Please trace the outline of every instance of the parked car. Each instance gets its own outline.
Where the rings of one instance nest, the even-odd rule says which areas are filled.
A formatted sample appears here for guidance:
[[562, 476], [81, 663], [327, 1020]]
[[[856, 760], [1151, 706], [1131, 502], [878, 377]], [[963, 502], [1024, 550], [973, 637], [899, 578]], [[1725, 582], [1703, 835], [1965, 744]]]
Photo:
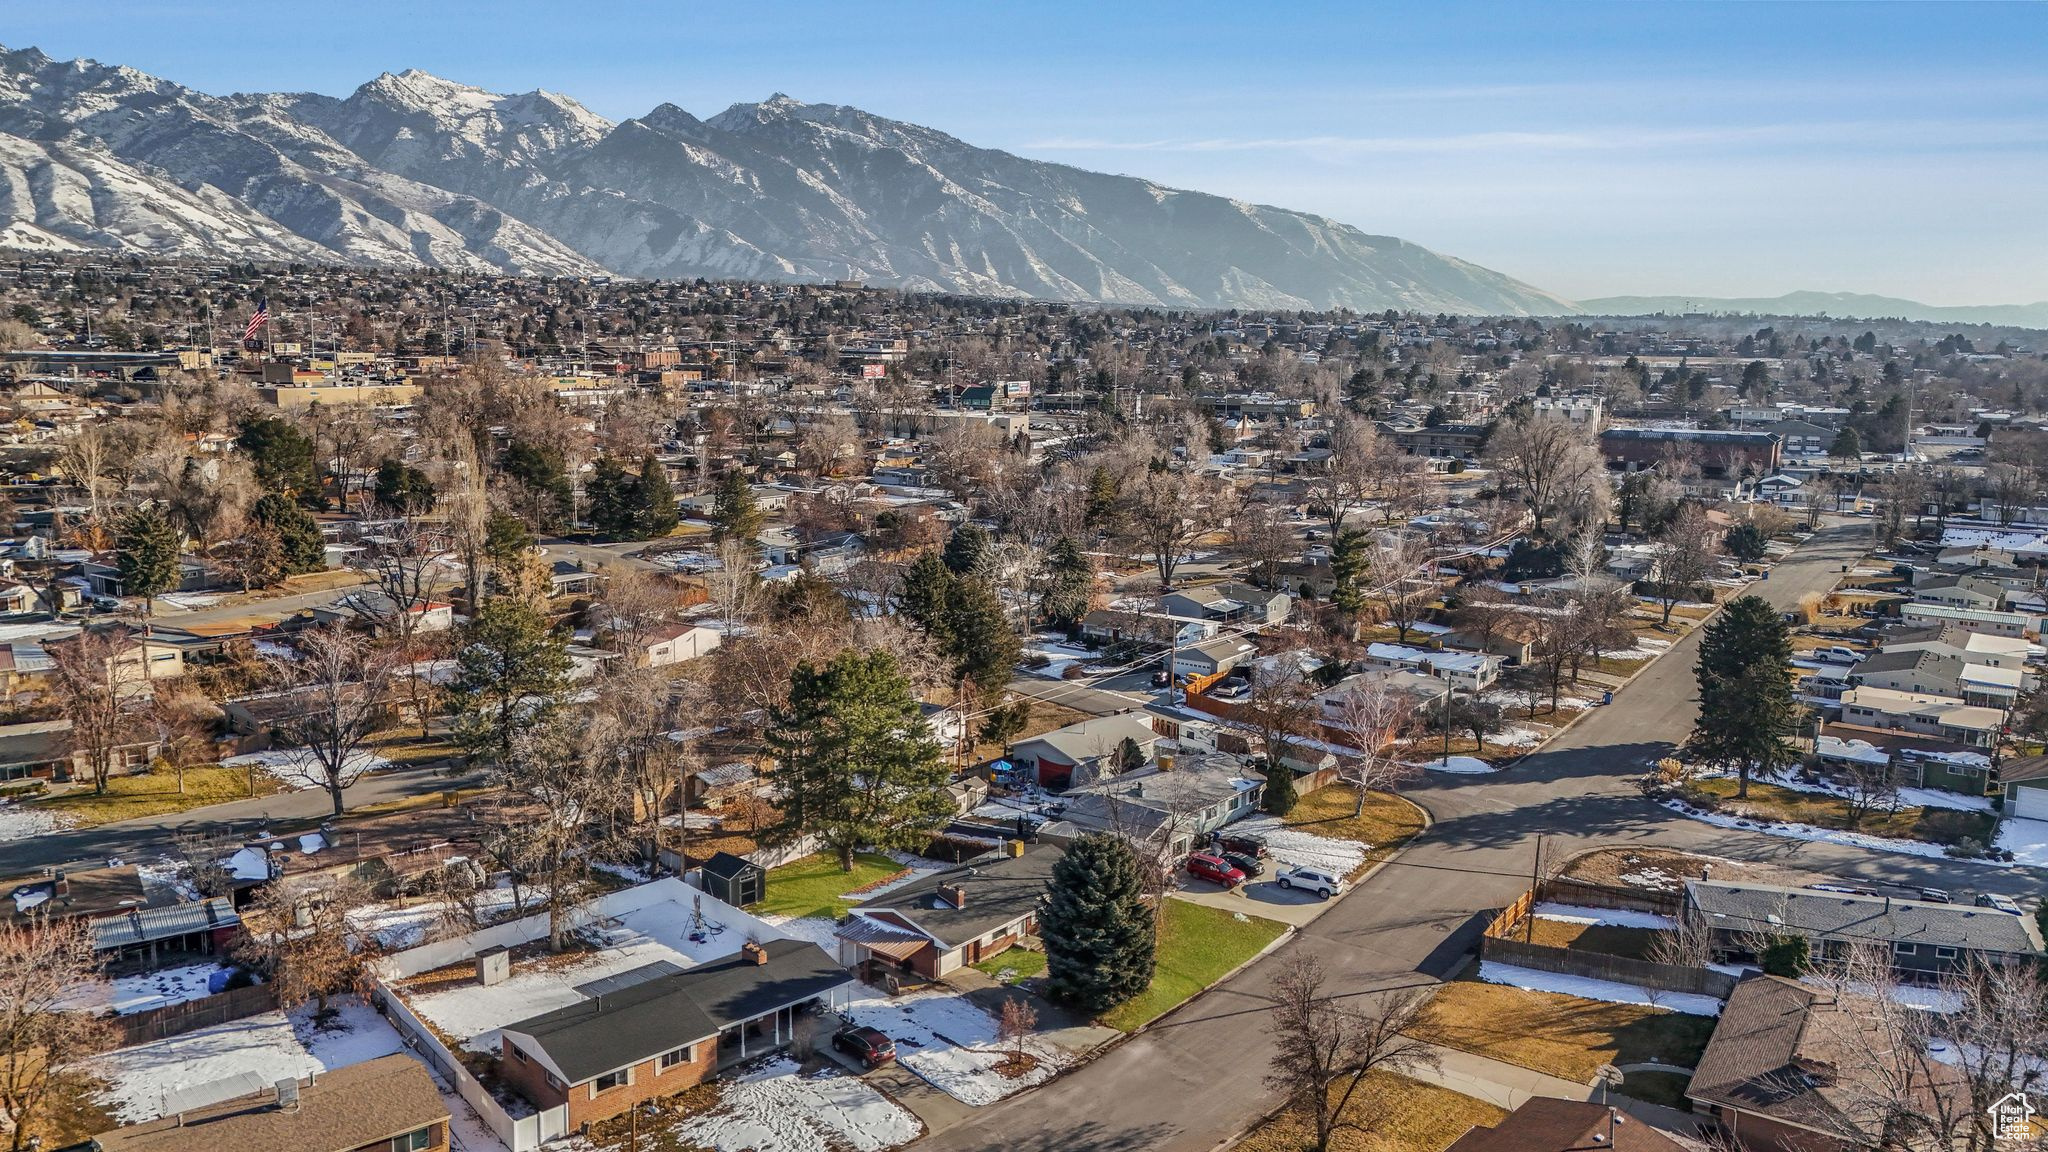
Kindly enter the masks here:
[[833, 1048], [853, 1056], [868, 1068], [878, 1067], [894, 1060], [896, 1055], [893, 1041], [877, 1029], [865, 1026], [850, 1025], [839, 1030], [832, 1038]]
[[1952, 903], [1951, 894], [1945, 890], [1934, 888], [1920, 888], [1918, 897], [1923, 901], [1946, 904]]
[[86, 597], [87, 604], [96, 611], [109, 612], [115, 612], [121, 610], [124, 606], [123, 601], [117, 597], [100, 594], [92, 594]]
[[1256, 879], [1266, 871], [1266, 862], [1251, 854], [1224, 851], [1219, 854], [1224, 861], [1244, 874], [1247, 879]]
[[1234, 867], [1221, 857], [1207, 854], [1194, 854], [1187, 859], [1185, 867], [1189, 874], [1197, 878], [1229, 888], [1243, 884], [1246, 879], [1245, 873]]
[[1277, 877], [1278, 884], [1285, 889], [1300, 889], [1313, 892], [1323, 899], [1327, 899], [1341, 892], [1344, 886], [1344, 880], [1331, 871], [1312, 867], [1302, 866], [1282, 870]]
[[1980, 893], [1975, 900], [1975, 906], [1990, 908], [2015, 915], [2024, 915], [2023, 910], [2016, 901], [2005, 895], [1993, 893]]
[[1865, 654], [1854, 649], [1842, 646], [1832, 646], [1816, 649], [1812, 654], [1813, 658], [1823, 662], [1838, 664], [1856, 664], [1863, 660]]
[[1264, 841], [1255, 836], [1243, 834], [1218, 833], [1214, 838], [1215, 851], [1221, 853], [1234, 853], [1253, 857], [1263, 860], [1270, 856]]

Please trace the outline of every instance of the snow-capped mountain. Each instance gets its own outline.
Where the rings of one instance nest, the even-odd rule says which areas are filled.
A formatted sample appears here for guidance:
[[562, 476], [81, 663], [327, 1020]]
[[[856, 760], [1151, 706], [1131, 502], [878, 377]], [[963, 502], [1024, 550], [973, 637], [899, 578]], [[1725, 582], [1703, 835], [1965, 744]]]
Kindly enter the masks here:
[[50, 251], [102, 248], [165, 256], [214, 255], [557, 274], [832, 279], [988, 295], [1194, 307], [1410, 308], [1471, 313], [1568, 313], [1571, 303], [1489, 270], [1320, 217], [979, 149], [943, 133], [841, 106], [805, 104], [782, 95], [700, 119], [670, 104], [616, 125], [558, 93], [496, 94], [413, 70], [379, 76], [343, 99], [308, 93], [209, 96], [127, 68], [53, 59], [30, 49], [0, 53], [0, 246]]

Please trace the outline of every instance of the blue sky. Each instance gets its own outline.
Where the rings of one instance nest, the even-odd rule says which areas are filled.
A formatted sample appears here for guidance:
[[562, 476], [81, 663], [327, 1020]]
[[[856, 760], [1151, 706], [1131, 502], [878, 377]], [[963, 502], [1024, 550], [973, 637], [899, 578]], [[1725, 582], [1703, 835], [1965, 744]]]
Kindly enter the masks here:
[[1943, 305], [2048, 300], [2048, 6], [2028, 4], [1290, 4], [1122, 3], [948, 4], [393, 2], [298, 4], [0, 0], [0, 43], [126, 64], [208, 91], [307, 89], [341, 95], [381, 71], [416, 67], [492, 89], [564, 91], [616, 120], [670, 101], [701, 115], [778, 91], [927, 124], [983, 146], [1326, 214], [1372, 232], [1401, 236], [1576, 298], [1629, 292], [1760, 296], [1796, 289], [1883, 292]]

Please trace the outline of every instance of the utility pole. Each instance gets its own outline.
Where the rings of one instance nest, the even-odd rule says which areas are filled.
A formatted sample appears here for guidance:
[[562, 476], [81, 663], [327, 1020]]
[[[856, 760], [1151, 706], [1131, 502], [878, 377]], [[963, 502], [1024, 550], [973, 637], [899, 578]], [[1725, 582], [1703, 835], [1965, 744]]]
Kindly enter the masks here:
[[1536, 840], [1534, 858], [1532, 862], [1532, 876], [1530, 892], [1530, 907], [1524, 914], [1525, 942], [1533, 943], [1533, 906], [1540, 885], [1545, 835], [1539, 833]]

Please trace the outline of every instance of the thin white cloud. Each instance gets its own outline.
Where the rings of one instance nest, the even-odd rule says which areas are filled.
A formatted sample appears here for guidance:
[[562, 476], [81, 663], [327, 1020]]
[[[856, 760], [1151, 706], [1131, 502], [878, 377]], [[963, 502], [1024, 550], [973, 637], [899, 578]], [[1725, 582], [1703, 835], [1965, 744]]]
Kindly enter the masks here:
[[1880, 144], [1906, 152], [1945, 151], [1962, 148], [2023, 146], [2048, 142], [2048, 125], [2037, 121], [1886, 121], [1812, 122], [1687, 129], [1649, 129], [1631, 126], [1589, 128], [1572, 131], [1499, 131], [1400, 136], [1355, 136], [1336, 134], [1271, 137], [1217, 137], [1139, 140], [1115, 140], [1091, 137], [1053, 137], [1021, 144], [1022, 149], [1052, 152], [1168, 152], [1191, 153], [1291, 151], [1344, 155], [1498, 152], [1588, 152], [1783, 144], [1825, 147], [1846, 144]]

